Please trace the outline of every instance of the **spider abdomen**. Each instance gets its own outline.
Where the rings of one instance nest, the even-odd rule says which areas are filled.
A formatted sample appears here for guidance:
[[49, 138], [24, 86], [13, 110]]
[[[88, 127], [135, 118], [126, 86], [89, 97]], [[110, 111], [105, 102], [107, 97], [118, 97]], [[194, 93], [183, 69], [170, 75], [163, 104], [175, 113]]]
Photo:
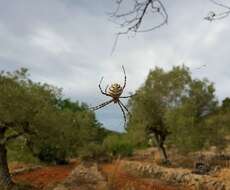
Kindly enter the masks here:
[[123, 89], [119, 84], [115, 83], [116, 84], [112, 84], [109, 88], [108, 94], [112, 97], [115, 98], [119, 98], [123, 91]]

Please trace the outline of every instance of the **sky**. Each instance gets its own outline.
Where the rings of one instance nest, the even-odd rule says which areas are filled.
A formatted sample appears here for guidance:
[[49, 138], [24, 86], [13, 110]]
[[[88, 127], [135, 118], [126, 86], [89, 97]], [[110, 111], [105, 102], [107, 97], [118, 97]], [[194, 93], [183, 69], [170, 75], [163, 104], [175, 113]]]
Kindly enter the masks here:
[[[116, 8], [113, 0], [14, 0], [8, 1], [0, 0], [0, 70], [13, 71], [22, 67], [28, 68], [32, 79], [54, 85], [63, 89], [63, 97], [84, 102], [93, 107], [109, 99], [103, 96], [98, 89], [100, 78], [104, 75], [103, 87], [114, 82], [123, 83], [122, 65], [124, 65], [127, 76], [127, 86], [123, 94], [134, 93], [144, 82], [150, 70], [157, 66], [169, 70], [174, 66], [184, 64], [190, 68], [194, 78], [207, 78], [215, 84], [217, 98], [221, 100], [230, 95], [230, 71], [229, 67], [230, 53], [230, 17], [213, 22], [209, 22], [203, 19], [210, 10], [222, 11], [208, 0], [195, 0], [191, 1], [179, 0], [169, 1], [163, 0], [169, 16], [168, 24], [151, 32], [132, 35], [124, 35], [120, 37], [114, 53], [111, 55], [116, 33], [122, 29], [112, 22], [108, 14]], [[97, 119], [107, 128], [123, 132], [123, 117], [118, 105], [112, 104], [96, 112]], [[155, 24], [154, 18], [148, 18], [145, 24]], [[230, 1], [221, 1], [230, 5]]]

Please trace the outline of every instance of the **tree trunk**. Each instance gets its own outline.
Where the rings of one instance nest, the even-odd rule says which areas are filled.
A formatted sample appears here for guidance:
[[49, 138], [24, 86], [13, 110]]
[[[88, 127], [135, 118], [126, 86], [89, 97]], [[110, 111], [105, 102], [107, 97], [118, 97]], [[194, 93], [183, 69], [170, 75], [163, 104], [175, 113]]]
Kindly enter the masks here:
[[170, 163], [169, 159], [168, 158], [168, 154], [167, 156], [166, 150], [164, 146], [164, 138], [160, 136], [162, 135], [159, 134], [155, 134], [155, 138], [159, 149], [161, 153], [161, 155], [163, 155], [164, 162], [166, 163]]
[[168, 156], [166, 152], [166, 150], [163, 144], [158, 147], [160, 148], [163, 155], [165, 161], [168, 161]]
[[[13, 184], [10, 173], [9, 172], [8, 164], [7, 159], [7, 151], [6, 146], [3, 142], [3, 144], [0, 144], [0, 189], [3, 190], [1, 189], [5, 190], [9, 189], [9, 187], [13, 185]], [[3, 139], [5, 131], [6, 130], [0, 129], [0, 140]]]

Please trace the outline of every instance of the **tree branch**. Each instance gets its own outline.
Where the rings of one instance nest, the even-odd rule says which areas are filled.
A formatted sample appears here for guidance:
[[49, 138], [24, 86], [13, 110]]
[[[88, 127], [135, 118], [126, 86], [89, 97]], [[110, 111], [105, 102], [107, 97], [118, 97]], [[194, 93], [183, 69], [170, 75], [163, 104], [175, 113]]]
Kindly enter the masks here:
[[23, 133], [25, 132], [19, 132], [19, 133], [6, 137], [6, 142], [8, 142], [17, 138], [25, 134]]
[[215, 0], [211, 0], [209, 1], [216, 5], [226, 10], [219, 13], [213, 12], [215, 11], [210, 11], [206, 17], [203, 19], [210, 21], [218, 20], [223, 19], [229, 16], [230, 14], [230, 6], [228, 6], [224, 4], [220, 3]]
[[[137, 1], [139, 0], [134, 0], [134, 4], [132, 8], [127, 11], [123, 12], [120, 13], [123, 1], [124, 0], [118, 0], [116, 1], [117, 7], [116, 9], [111, 15], [112, 20], [116, 23], [118, 23], [124, 30], [117, 33], [116, 36], [114, 44], [112, 49], [112, 53], [113, 53], [115, 49], [120, 35], [122, 35], [127, 34], [132, 32], [135, 33], [144, 32], [148, 32], [156, 29], [168, 23], [168, 15], [166, 10], [161, 0], [145, 0], [141, 2]], [[158, 24], [153, 24], [150, 26], [146, 28], [142, 27], [144, 19], [147, 15], [152, 15], [155, 19], [157, 13], [161, 18], [161, 22]], [[115, 21], [119, 20], [116, 22]]]
[[0, 144], [3, 145], [9, 142], [10, 141], [15, 139], [23, 135], [25, 133], [23, 132], [19, 132], [19, 133], [12, 135], [11, 135], [0, 140]]

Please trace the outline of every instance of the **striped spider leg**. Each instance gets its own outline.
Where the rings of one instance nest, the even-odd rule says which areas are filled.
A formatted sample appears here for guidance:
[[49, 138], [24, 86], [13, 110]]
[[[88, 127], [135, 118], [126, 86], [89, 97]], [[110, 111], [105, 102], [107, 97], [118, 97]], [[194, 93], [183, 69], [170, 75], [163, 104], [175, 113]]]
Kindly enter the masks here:
[[124, 120], [126, 125], [126, 116], [125, 112], [126, 110], [128, 114], [131, 115], [127, 108], [120, 100], [120, 98], [128, 98], [133, 96], [134, 95], [126, 96], [121, 96], [126, 86], [126, 74], [124, 66], [122, 66], [122, 68], [124, 75], [124, 82], [122, 87], [120, 84], [114, 83], [109, 86], [108, 84], [103, 92], [103, 90], [101, 86], [102, 80], [103, 82], [103, 77], [102, 77], [98, 86], [100, 90], [100, 91], [103, 95], [111, 97], [112, 99], [109, 100], [102, 103], [97, 106], [90, 108], [94, 111], [102, 108], [108, 105], [113, 102], [114, 104], [118, 103], [119, 106], [123, 114]]

